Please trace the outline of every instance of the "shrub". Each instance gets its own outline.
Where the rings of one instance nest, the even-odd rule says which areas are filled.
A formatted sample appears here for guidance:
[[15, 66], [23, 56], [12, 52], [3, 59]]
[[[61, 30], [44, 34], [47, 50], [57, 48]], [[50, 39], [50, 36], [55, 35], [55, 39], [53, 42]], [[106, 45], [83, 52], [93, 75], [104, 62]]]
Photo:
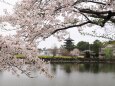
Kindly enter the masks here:
[[112, 50], [111, 48], [107, 48], [104, 50], [105, 58], [112, 58], [113, 55]]

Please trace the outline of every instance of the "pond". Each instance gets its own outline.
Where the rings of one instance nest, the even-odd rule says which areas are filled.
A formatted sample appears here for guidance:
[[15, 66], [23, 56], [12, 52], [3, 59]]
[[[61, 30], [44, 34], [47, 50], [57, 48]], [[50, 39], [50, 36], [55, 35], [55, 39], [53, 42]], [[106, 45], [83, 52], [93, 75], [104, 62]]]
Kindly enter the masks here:
[[8, 72], [0, 72], [0, 86], [115, 86], [115, 64], [52, 64], [50, 67], [51, 72], [53, 73], [55, 77], [53, 79], [49, 79], [44, 76], [41, 75], [36, 78], [27, 78], [29, 77], [22, 75], [24, 76], [17, 77]]

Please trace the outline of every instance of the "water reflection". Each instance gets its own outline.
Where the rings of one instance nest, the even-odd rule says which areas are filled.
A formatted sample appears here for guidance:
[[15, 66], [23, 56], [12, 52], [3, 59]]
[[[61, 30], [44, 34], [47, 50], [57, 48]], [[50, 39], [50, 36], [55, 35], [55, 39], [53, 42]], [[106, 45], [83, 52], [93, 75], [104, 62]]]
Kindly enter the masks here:
[[80, 72], [89, 72], [98, 73], [99, 71], [99, 64], [80, 64], [82, 65], [78, 65], [80, 66], [79, 69]]
[[57, 64], [53, 64], [51, 68], [51, 71], [55, 74], [56, 74], [57, 68]]
[[63, 64], [63, 69], [64, 69], [67, 74], [68, 72], [68, 74], [72, 72], [71, 65], [69, 64], [65, 64], [64, 66]]
[[52, 64], [51, 66], [51, 70], [55, 73], [56, 73], [57, 67], [58, 66], [60, 66], [60, 69], [64, 71], [64, 72], [69, 74], [70, 73], [74, 71], [85, 72], [97, 73], [102, 72], [106, 72], [104, 73], [111, 72], [115, 72], [115, 65], [113, 64], [100, 64], [96, 63], [94, 64]]
[[114, 86], [115, 84], [115, 65], [113, 64], [51, 64], [50, 67], [51, 72], [54, 73], [55, 77], [53, 79], [49, 79], [44, 76], [41, 75], [37, 78], [32, 78], [34, 79], [28, 78], [29, 77], [23, 75], [18, 78], [15, 76], [8, 72], [0, 72], [0, 86]]

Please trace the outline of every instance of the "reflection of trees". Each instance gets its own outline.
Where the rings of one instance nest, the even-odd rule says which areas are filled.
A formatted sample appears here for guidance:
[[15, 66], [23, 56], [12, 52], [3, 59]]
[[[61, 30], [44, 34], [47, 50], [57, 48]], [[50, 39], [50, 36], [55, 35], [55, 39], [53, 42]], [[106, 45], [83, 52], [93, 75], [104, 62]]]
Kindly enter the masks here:
[[78, 64], [74, 64], [68, 63], [70, 64], [61, 64], [61, 65], [63, 69], [66, 73], [71, 73], [73, 71], [78, 71]]
[[99, 64], [79, 64], [79, 70], [77, 71], [84, 72], [89, 72], [98, 73], [99, 71]]
[[96, 64], [79, 64], [79, 68], [78, 71], [83, 72], [91, 72], [95, 73], [102, 72], [115, 72], [115, 65], [113, 64], [98, 64], [94, 63]]
[[71, 73], [73, 71], [88, 72], [98, 73], [99, 71], [99, 64], [66, 64], [62, 65], [61, 63], [61, 65], [66, 73]]
[[71, 65], [69, 64], [65, 65], [64, 64], [64, 69], [66, 73], [71, 73], [72, 69], [71, 70]]
[[85, 64], [84, 67], [85, 70], [88, 71], [90, 70], [90, 64]]
[[57, 64], [52, 64], [51, 69], [52, 72], [55, 73], [56, 73], [57, 68]]
[[89, 71], [90, 67], [90, 64], [79, 64], [79, 68], [78, 71], [82, 72]]
[[0, 82], [1, 84], [1, 80], [3, 75], [3, 71], [0, 70]]
[[[72, 64], [60, 64], [60, 65], [64, 72], [65, 71], [67, 73], [71, 73], [72, 69]], [[55, 73], [56, 73], [56, 72], [58, 68], [58, 65], [57, 67], [58, 64], [52, 64], [51, 67], [51, 71]]]
[[113, 64], [100, 64], [99, 70], [102, 72], [106, 72], [104, 73], [110, 72], [114, 72], [115, 74], [115, 65]]
[[91, 67], [91, 71], [94, 73], [98, 73], [99, 71], [99, 64], [98, 63], [96, 64], [92, 64]]
[[[75, 71], [84, 72], [90, 72], [94, 73], [103, 72], [107, 73], [108, 72], [114, 72], [115, 74], [115, 65], [113, 64], [100, 64], [97, 63], [93, 64], [60, 64], [60, 65], [64, 72], [68, 73], [68, 74], [74, 71], [75, 73]], [[58, 69], [57, 64], [53, 64], [51, 68], [51, 69], [55, 74], [57, 69]]]
[[4, 72], [0, 70], [0, 75]]

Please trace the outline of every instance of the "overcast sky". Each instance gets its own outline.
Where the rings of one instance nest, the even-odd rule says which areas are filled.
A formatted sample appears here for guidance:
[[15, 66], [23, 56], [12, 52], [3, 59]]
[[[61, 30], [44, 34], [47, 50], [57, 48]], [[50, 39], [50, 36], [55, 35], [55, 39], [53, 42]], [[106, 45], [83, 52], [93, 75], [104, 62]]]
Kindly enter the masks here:
[[[70, 28], [72, 29], [68, 29], [69, 33], [70, 33], [70, 36], [74, 41], [75, 45], [76, 44], [80, 41], [85, 41], [91, 43], [95, 40], [97, 39], [103, 41], [107, 40], [106, 39], [98, 38], [97, 37], [85, 36], [81, 35], [77, 30], [77, 28]], [[48, 38], [44, 41], [40, 42], [39, 46], [38, 44], [39, 48], [50, 48], [55, 46], [59, 47], [64, 44], [64, 40], [60, 42], [55, 38], [52, 36]], [[2, 10], [4, 9], [8, 9], [9, 12], [13, 12], [12, 11], [13, 6], [11, 6], [14, 5], [16, 1], [20, 1], [18, 0], [4, 0], [7, 1], [11, 4], [12, 4], [12, 5], [8, 5], [3, 3], [0, 3], [0, 7], [1, 5], [0, 10], [0, 15], [4, 15], [3, 14]], [[16, 32], [7, 32], [7, 33], [4, 31], [0, 30], [3, 35], [6, 35], [11, 34]], [[69, 35], [67, 36], [66, 37], [66, 38], [69, 37]]]
[[[86, 35], [86, 36], [80, 34], [77, 30], [77, 28], [70, 28], [72, 29], [68, 29], [69, 33], [70, 33], [70, 36], [74, 41], [72, 41], [76, 44], [80, 41], [85, 41], [90, 43], [94, 43], [92, 42], [95, 41], [97, 39], [102, 41], [106, 41], [107, 39], [100, 38], [89, 36]], [[64, 40], [60, 42], [55, 38], [53, 36], [48, 38], [44, 41], [40, 42], [39, 47], [43, 48], [48, 47], [46, 48], [55, 47], [53, 46], [61, 47], [59, 46], [64, 44]], [[69, 35], [67, 36], [66, 37], [67, 39], [69, 37]]]

